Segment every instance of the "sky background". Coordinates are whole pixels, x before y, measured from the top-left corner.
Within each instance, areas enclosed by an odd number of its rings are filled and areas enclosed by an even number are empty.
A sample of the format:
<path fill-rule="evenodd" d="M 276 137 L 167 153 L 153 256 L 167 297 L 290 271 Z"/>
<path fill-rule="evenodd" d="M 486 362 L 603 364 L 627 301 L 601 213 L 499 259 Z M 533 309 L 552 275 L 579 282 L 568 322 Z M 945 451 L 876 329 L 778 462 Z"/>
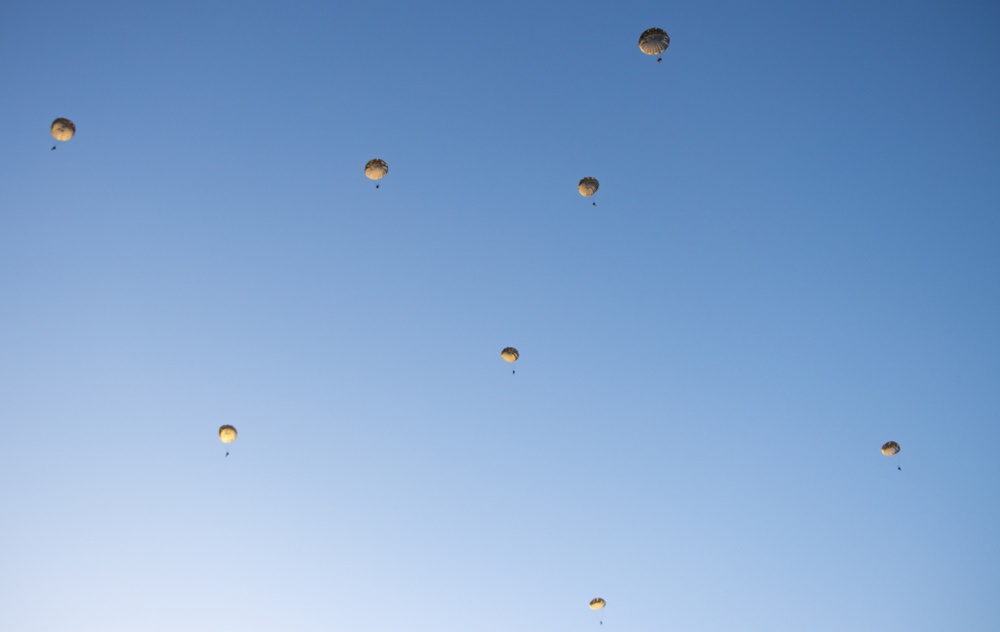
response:
<path fill-rule="evenodd" d="M 995 631 L 1000 627 L 1000 116 L 1000 5 L 994 2 L 397 2 L 10 2 L 0 7 L 0 629 L 20 632 L 383 631 Z M 638 35 L 656 25 L 672 36 L 661 64 L 638 51 Z M 78 135 L 50 152 L 49 124 L 58 116 L 75 121 Z M 365 162 L 379 156 L 390 165 L 379 190 L 362 175 Z M 600 179 L 595 208 L 575 190 L 584 175 Z M 216 432 L 223 423 L 240 430 L 227 458 Z M 506 345 L 520 349 L 515 375 L 498 354 Z M 878 451 L 891 438 L 903 447 L 891 460 Z M 586 608 L 599 595 L 609 604 L 600 614 Z"/>

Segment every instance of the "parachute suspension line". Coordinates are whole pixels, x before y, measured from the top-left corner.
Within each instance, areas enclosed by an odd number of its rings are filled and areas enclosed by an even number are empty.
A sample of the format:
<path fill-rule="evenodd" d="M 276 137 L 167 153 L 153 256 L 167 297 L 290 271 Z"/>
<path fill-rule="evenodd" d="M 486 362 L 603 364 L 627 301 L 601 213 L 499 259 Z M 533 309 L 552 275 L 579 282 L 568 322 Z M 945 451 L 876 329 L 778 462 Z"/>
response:
<path fill-rule="evenodd" d="M 519 353 L 516 348 L 511 347 L 507 347 L 502 350 L 500 355 L 503 360 L 507 362 L 512 364 L 517 361 L 519 357 Z M 516 370 L 512 369 L 512 375 L 516 374 Z"/>
<path fill-rule="evenodd" d="M 895 441 L 889 441 L 882 445 L 881 450 L 882 454 L 888 457 L 895 457 L 900 453 L 901 449 L 899 444 Z M 901 466 L 897 465 L 897 471 L 901 471 Z"/>
<path fill-rule="evenodd" d="M 218 432 L 219 438 L 222 443 L 227 445 L 235 441 L 237 437 L 237 431 L 235 427 L 227 424 L 220 427 Z M 229 456 L 229 452 L 227 449 L 224 458 Z"/>
<path fill-rule="evenodd" d="M 591 600 L 589 606 L 591 610 L 603 610 L 606 605 L 605 599 L 597 597 Z M 599 625 L 603 625 L 603 612 L 599 618 Z"/>
<path fill-rule="evenodd" d="M 586 177 L 581 179 L 578 185 L 578 190 L 581 195 L 585 197 L 592 197 L 597 191 L 599 187 L 599 183 L 597 179 L 592 177 Z M 592 201 L 592 206 L 596 206 L 596 202 Z"/>

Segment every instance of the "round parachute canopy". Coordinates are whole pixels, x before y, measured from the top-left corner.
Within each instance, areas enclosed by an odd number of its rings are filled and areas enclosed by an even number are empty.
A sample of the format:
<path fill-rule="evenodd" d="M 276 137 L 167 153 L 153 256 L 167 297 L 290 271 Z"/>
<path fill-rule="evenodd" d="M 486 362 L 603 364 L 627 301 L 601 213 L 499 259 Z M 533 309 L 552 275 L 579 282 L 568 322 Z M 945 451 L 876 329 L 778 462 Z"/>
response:
<path fill-rule="evenodd" d="M 595 598 L 590 601 L 589 605 L 590 609 L 594 610 L 598 610 L 603 609 L 606 605 L 605 599 L 599 598 Z"/>
<path fill-rule="evenodd" d="M 235 427 L 231 425 L 224 425 L 219 428 L 219 437 L 222 442 L 228 444 L 236 440 L 237 436 L 237 431 Z"/>
<path fill-rule="evenodd" d="M 51 125 L 51 134 L 57 141 L 68 141 L 74 136 L 76 129 L 74 123 L 68 119 L 64 118 L 56 118 Z"/>
<path fill-rule="evenodd" d="M 519 353 L 516 348 L 511 347 L 507 347 L 502 350 L 501 354 L 501 358 L 507 362 L 512 363 L 516 361 L 519 357 Z"/>
<path fill-rule="evenodd" d="M 388 173 L 388 166 L 386 162 L 377 158 L 369 161 L 365 167 L 365 176 L 372 180 L 380 180 Z"/>
<path fill-rule="evenodd" d="M 897 442 L 893 441 L 888 441 L 882 446 L 881 451 L 885 456 L 893 456 L 900 452 L 900 446 Z"/>
<path fill-rule="evenodd" d="M 643 32 L 638 41 L 638 45 L 642 52 L 648 55 L 658 55 L 668 48 L 670 41 L 670 37 L 663 29 L 657 28 L 650 28 Z"/>
<path fill-rule="evenodd" d="M 581 195 L 585 197 L 593 196 L 597 191 L 599 187 L 599 183 L 597 179 L 592 177 L 585 177 L 578 183 L 578 189 Z"/>

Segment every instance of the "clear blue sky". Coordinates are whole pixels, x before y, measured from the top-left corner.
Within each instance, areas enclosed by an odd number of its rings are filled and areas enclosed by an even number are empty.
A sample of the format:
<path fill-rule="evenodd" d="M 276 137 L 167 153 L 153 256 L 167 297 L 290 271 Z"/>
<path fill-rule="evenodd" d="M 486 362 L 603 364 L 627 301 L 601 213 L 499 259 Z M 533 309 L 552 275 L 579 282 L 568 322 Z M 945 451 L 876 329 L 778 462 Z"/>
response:
<path fill-rule="evenodd" d="M 10 2 L 0 10 L 0 629 L 20 632 L 385 631 L 996 631 L 1000 626 L 1000 116 L 1000 7 L 994 2 L 362 3 Z M 661 64 L 638 51 L 637 35 L 655 25 L 673 38 Z M 48 126 L 56 116 L 74 120 L 78 135 L 52 152 Z M 378 191 L 361 171 L 376 156 L 391 168 Z M 595 208 L 575 190 L 584 175 L 600 179 Z M 215 433 L 223 423 L 240 429 L 228 459 Z M 516 376 L 498 354 L 508 344 L 521 350 Z M 892 460 L 878 450 L 890 438 L 903 446 Z M 601 615 L 586 607 L 598 595 L 609 603 Z"/>

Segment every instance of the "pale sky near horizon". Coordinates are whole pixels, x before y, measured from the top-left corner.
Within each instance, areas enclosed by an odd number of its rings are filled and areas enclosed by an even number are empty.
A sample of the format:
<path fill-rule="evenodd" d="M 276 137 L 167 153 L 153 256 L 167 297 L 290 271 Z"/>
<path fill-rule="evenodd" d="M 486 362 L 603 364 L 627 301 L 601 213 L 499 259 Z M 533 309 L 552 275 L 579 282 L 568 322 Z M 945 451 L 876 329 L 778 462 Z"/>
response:
<path fill-rule="evenodd" d="M 1000 5 L 991 2 L 535 3 L 12 2 L 0 5 L 0 293 L 0 629 L 20 632 L 391 631 L 994 631 L 1000 628 L 1000 359 Z M 656 25 L 672 36 L 662 64 L 638 51 L 638 34 Z M 50 123 L 59 116 L 75 121 L 77 136 L 51 152 Z M 378 190 L 362 173 L 375 156 L 390 166 Z M 222 423 L 240 430 L 227 458 L 216 434 Z M 601 181 L 591 200 L 575 189 L 585 175 Z M 903 447 L 891 460 L 878 451 L 891 438 Z M 513 367 L 498 357 L 506 345 L 522 354 Z M 599 614 L 586 608 L 594 596 L 608 600 Z"/>

